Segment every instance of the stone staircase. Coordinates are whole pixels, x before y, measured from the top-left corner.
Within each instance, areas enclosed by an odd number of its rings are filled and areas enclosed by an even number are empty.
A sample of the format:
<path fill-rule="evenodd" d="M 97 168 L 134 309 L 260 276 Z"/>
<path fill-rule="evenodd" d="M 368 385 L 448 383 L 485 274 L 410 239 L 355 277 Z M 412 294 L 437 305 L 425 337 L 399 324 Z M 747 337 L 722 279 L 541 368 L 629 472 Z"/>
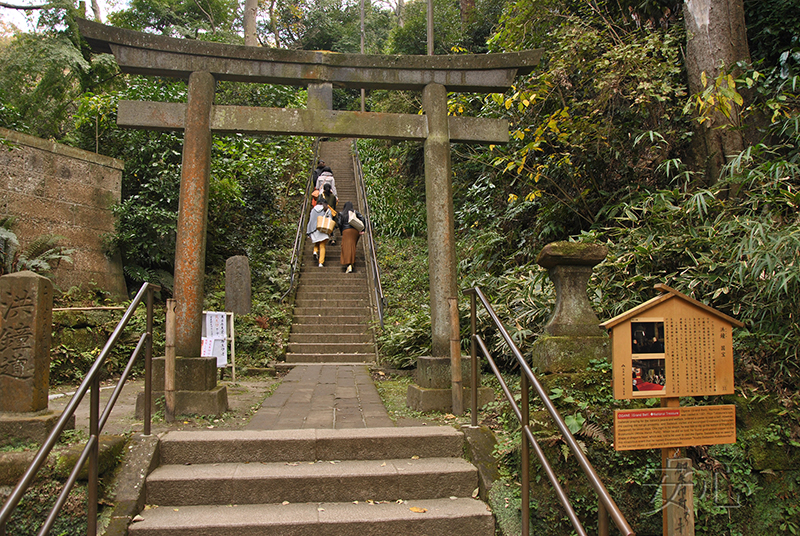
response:
<path fill-rule="evenodd" d="M 341 239 L 338 229 L 335 233 L 336 245 L 327 244 L 325 266 L 320 268 L 313 257 L 313 245 L 306 239 L 298 281 L 293 320 L 286 356 L 286 363 L 342 363 L 371 362 L 377 360 L 373 334 L 370 326 L 372 315 L 363 244 L 363 240 L 359 241 L 353 273 L 344 273 L 340 263 Z M 358 211 L 364 210 L 357 203 L 350 140 L 321 142 L 319 157 L 330 166 L 335 177 L 340 208 L 349 200 Z"/>
<path fill-rule="evenodd" d="M 252 535 L 403 536 L 467 534 L 473 536 L 494 536 L 494 518 L 485 503 L 471 497 L 478 486 L 477 469 L 462 458 L 463 434 L 451 427 L 402 427 L 361 429 L 316 429 L 269 431 L 169 432 L 160 441 L 160 465 L 146 478 L 146 508 L 128 530 L 131 536 L 181 536 Z"/>

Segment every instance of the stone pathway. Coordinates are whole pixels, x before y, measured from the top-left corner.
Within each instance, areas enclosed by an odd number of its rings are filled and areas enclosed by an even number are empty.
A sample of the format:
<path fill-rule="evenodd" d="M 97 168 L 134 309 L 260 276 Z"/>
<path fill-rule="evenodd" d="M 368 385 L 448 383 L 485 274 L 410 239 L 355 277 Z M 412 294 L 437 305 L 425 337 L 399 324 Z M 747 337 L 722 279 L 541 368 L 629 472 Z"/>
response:
<path fill-rule="evenodd" d="M 282 383 L 272 395 L 265 399 L 261 407 L 251 419 L 245 429 L 256 430 L 267 430 L 317 428 L 330 429 L 388 427 L 394 426 L 382 402 L 366 365 L 340 364 L 298 364 L 282 379 Z"/>

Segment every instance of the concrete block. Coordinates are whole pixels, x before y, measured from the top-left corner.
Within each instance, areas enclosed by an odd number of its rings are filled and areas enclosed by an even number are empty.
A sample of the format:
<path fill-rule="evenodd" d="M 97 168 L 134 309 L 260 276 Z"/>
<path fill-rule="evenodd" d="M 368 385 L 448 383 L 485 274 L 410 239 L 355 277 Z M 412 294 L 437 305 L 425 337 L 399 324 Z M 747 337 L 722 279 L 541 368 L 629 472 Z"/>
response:
<path fill-rule="evenodd" d="M 611 361 L 611 351 L 608 337 L 604 336 L 596 337 L 565 337 L 543 335 L 532 344 L 531 365 L 537 368 L 540 373 L 560 373 L 585 371 L 591 360 L 601 359 Z"/>
<path fill-rule="evenodd" d="M 0 414 L 0 445 L 11 445 L 21 443 L 33 442 L 39 444 L 43 443 L 59 419 L 60 415 L 50 411 L 37 414 Z M 74 414 L 64 429 L 74 429 L 75 419 Z"/>
<path fill-rule="evenodd" d="M 417 366 L 415 378 L 416 383 L 423 388 L 432 389 L 449 389 L 451 385 L 451 361 L 449 357 L 438 357 L 424 356 L 417 359 Z M 472 377 L 471 370 L 471 359 L 466 356 L 462 356 L 461 364 L 462 366 L 462 386 L 469 386 Z"/>
<path fill-rule="evenodd" d="M 217 370 L 215 357 L 176 357 L 175 372 L 175 390 L 180 391 L 203 391 L 215 389 Z M 164 375 L 165 357 L 153 358 L 152 366 L 153 391 L 164 391 Z"/>
<path fill-rule="evenodd" d="M 413 410 L 422 412 L 435 411 L 447 412 L 452 411 L 452 394 L 451 389 L 432 389 L 424 388 L 414 384 L 410 384 L 407 393 L 407 406 Z M 492 389 L 487 387 L 480 387 L 478 390 L 478 406 L 479 408 L 494 400 L 494 393 Z M 468 410 L 471 405 L 471 389 L 467 388 L 463 388 L 463 398 L 464 408 Z"/>
<path fill-rule="evenodd" d="M 227 388 L 222 385 L 209 390 L 189 391 L 175 391 L 176 417 L 180 415 L 211 415 L 220 416 L 228 410 Z M 137 396 L 135 415 L 137 419 L 142 419 L 144 415 L 144 392 Z M 163 409 L 163 404 L 156 405 L 160 398 L 164 396 L 164 391 L 153 391 L 151 405 L 153 412 Z"/>

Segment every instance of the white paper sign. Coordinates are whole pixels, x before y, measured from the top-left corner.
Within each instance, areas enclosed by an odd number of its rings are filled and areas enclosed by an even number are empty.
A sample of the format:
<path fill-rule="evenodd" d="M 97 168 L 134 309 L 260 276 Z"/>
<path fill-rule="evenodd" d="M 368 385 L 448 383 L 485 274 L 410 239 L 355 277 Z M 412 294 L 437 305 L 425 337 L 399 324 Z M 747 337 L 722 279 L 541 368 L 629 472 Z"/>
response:
<path fill-rule="evenodd" d="M 227 331 L 226 314 L 223 312 L 205 312 L 204 335 L 201 342 L 201 356 L 205 357 L 209 356 L 213 356 L 217 358 L 217 367 L 219 368 L 227 366 Z"/>

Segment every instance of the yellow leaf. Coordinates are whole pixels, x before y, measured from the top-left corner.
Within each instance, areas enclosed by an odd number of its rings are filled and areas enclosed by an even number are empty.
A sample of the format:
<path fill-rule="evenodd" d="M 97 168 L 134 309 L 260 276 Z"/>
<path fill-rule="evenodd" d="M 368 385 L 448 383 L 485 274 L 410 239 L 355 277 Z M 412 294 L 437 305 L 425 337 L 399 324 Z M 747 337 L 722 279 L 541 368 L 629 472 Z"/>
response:
<path fill-rule="evenodd" d="M 427 509 L 418 507 L 410 507 L 409 510 L 416 513 L 423 513 L 427 512 Z"/>
<path fill-rule="evenodd" d="M 701 82 L 703 87 L 706 87 L 707 85 L 707 76 L 705 71 L 704 70 L 701 74 Z"/>

